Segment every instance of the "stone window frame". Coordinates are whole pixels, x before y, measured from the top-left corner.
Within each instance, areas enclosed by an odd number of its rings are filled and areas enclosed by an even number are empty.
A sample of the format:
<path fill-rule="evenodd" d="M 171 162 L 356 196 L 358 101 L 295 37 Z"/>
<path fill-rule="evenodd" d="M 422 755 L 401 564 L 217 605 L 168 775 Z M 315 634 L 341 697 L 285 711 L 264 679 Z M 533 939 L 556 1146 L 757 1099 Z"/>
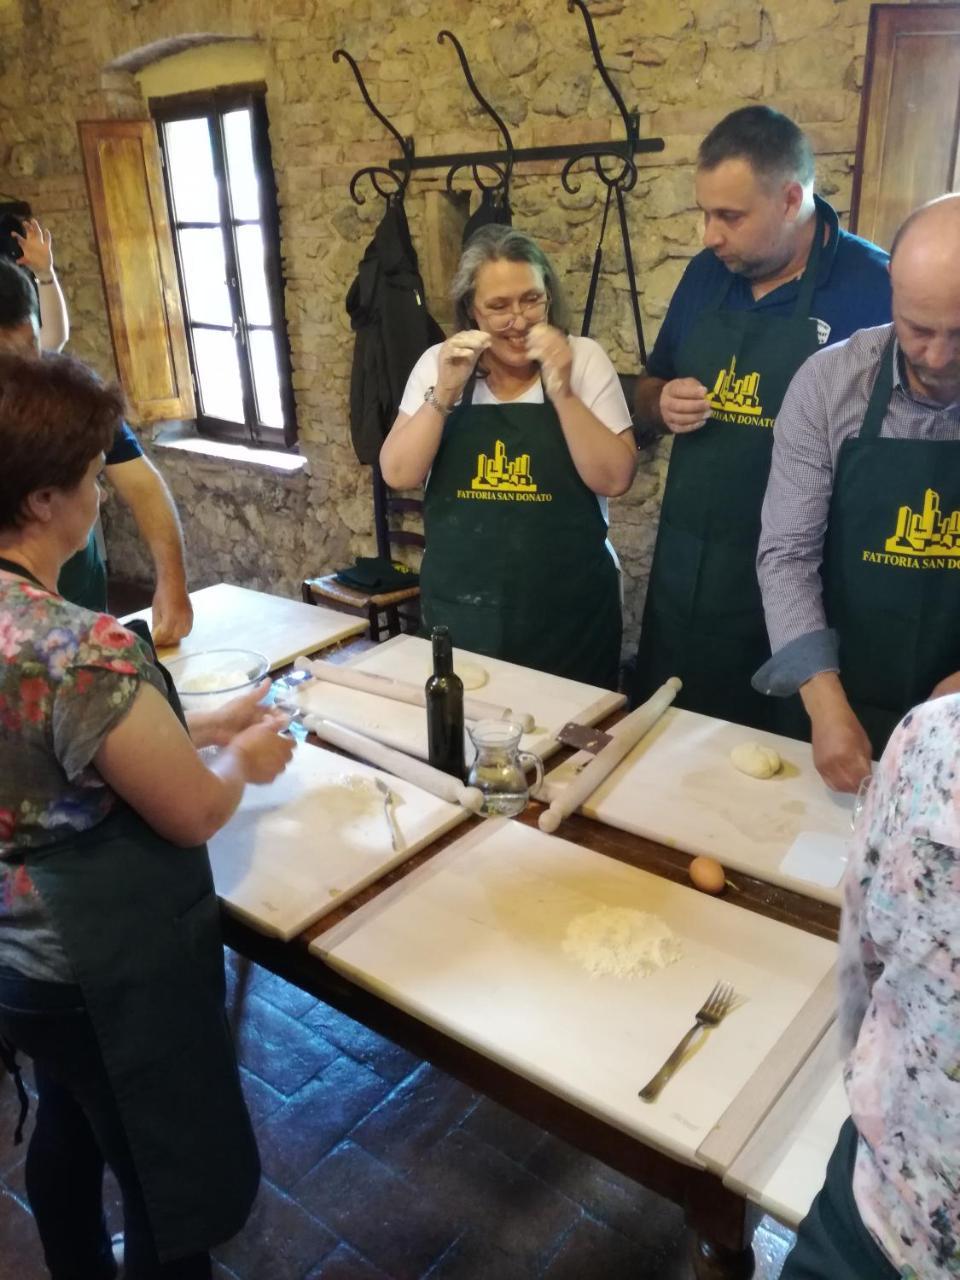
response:
<path fill-rule="evenodd" d="M 194 388 L 197 401 L 196 430 L 199 437 L 266 450 L 296 449 L 298 433 L 290 351 L 285 312 L 279 212 L 275 175 L 270 147 L 265 84 L 237 84 L 150 99 L 147 104 L 155 124 L 163 166 L 165 196 L 170 222 Z M 192 328 L 177 233 L 180 227 L 173 204 L 163 125 L 169 122 L 206 116 L 210 128 L 215 171 L 223 194 L 220 226 L 222 230 L 239 363 L 246 421 L 242 424 L 203 414 L 192 340 Z M 261 423 L 256 413 L 252 371 L 245 335 L 248 327 L 243 312 L 236 244 L 230 229 L 249 220 L 234 218 L 228 206 L 222 119 L 224 113 L 244 107 L 251 111 L 254 158 L 261 199 L 260 221 L 265 247 L 265 267 L 280 382 L 280 392 L 285 426 L 281 428 Z"/>

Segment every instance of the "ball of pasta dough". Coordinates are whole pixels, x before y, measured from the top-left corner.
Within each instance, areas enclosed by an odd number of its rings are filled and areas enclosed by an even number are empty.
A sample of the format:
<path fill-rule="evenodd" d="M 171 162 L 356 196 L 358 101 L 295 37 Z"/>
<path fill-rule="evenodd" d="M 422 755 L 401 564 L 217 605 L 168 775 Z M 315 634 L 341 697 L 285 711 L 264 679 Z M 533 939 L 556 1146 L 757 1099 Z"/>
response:
<path fill-rule="evenodd" d="M 455 658 L 454 663 L 455 672 L 460 678 L 466 691 L 475 690 L 487 685 L 489 674 L 486 668 L 477 663 L 462 661 Z"/>
<path fill-rule="evenodd" d="M 746 775 L 760 779 L 769 779 L 779 772 L 782 766 L 781 758 L 775 750 L 762 744 L 754 742 L 749 742 L 738 745 L 731 751 L 730 758 L 733 766 Z"/>
<path fill-rule="evenodd" d="M 490 679 L 488 669 L 478 663 L 462 659 L 454 652 L 454 672 L 461 680 L 465 691 L 471 691 L 479 689 L 486 685 Z M 432 663 L 424 669 L 424 681 L 433 674 Z"/>

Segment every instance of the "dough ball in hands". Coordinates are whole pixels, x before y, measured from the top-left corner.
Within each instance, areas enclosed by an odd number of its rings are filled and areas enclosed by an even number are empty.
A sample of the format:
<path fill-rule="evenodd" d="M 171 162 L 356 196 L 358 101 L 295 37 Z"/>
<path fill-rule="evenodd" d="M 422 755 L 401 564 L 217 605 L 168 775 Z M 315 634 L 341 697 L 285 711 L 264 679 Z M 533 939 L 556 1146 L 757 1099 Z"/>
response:
<path fill-rule="evenodd" d="M 782 766 L 782 761 L 776 750 L 757 742 L 747 742 L 739 745 L 730 752 L 730 759 L 735 768 L 746 775 L 760 779 L 769 779 L 778 773 Z"/>

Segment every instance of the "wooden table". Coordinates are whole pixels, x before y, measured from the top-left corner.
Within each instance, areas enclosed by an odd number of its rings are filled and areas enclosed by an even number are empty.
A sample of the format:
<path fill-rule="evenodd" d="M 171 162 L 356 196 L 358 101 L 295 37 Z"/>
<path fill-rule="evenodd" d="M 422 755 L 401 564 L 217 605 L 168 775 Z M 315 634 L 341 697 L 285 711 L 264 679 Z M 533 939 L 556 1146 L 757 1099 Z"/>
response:
<path fill-rule="evenodd" d="M 699 1280 L 740 1280 L 753 1274 L 749 1205 L 742 1196 L 724 1186 L 719 1175 L 679 1163 L 527 1080 L 348 981 L 307 950 L 311 941 L 416 869 L 470 827 L 466 825 L 434 843 L 288 943 L 271 939 L 224 912 L 224 940 L 237 952 L 371 1028 L 572 1145 L 683 1207 L 694 1238 L 694 1268 Z M 689 855 L 576 815 L 566 820 L 559 834 L 592 850 L 685 884 Z M 730 878 L 737 905 L 832 940 L 837 936 L 840 915 L 836 908 L 735 872 Z M 534 826 L 541 807 L 534 802 L 521 820 Z M 351 645 L 336 655 L 343 660 L 351 655 Z"/>

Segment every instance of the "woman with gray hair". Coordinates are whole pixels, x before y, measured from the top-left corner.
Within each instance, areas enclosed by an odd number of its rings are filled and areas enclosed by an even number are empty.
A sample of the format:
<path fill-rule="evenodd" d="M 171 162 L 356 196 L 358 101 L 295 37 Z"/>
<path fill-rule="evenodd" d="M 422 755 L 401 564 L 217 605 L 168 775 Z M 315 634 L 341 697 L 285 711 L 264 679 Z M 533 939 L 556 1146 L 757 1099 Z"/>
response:
<path fill-rule="evenodd" d="M 466 246 L 452 286 L 458 332 L 425 352 L 410 375 L 398 416 L 379 457 L 384 478 L 391 487 L 404 490 L 425 483 L 424 516 L 426 547 L 420 576 L 423 628 L 447 625 L 456 646 L 602 687 L 617 688 L 622 626 L 618 569 L 607 536 L 606 498 L 627 492 L 637 467 L 630 415 L 613 364 L 594 340 L 568 336 L 569 321 L 561 287 L 549 259 L 531 237 L 508 226 L 485 226 Z"/>

